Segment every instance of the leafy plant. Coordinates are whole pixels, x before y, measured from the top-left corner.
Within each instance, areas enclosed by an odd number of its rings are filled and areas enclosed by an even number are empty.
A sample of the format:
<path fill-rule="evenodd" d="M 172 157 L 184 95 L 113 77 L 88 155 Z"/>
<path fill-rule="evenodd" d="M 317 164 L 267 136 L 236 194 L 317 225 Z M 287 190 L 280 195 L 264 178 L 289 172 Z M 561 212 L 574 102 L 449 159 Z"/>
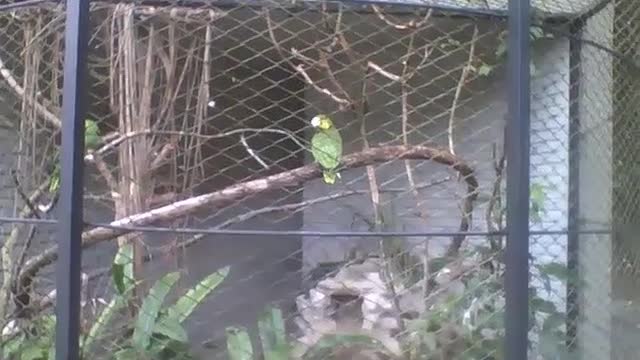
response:
<path fill-rule="evenodd" d="M 188 343 L 188 338 L 182 323 L 209 294 L 226 278 L 229 268 L 225 267 L 208 276 L 176 301 L 174 305 L 168 308 L 163 308 L 163 304 L 171 289 L 179 279 L 181 273 L 175 272 L 169 273 L 156 282 L 144 299 L 135 321 L 132 336 L 121 345 L 122 349 L 115 354 L 116 360 L 135 359 L 141 356 L 150 356 L 155 359 L 190 359 L 191 357 L 186 351 Z M 116 283 L 124 283 L 123 280 Z"/>
<path fill-rule="evenodd" d="M 542 184 L 536 183 L 532 183 L 530 186 L 530 215 L 533 221 L 538 222 L 542 222 L 542 215 L 544 212 L 544 202 L 546 198 L 545 188 Z"/>
<path fill-rule="evenodd" d="M 54 358 L 54 347 L 55 319 L 55 315 L 47 315 L 33 322 L 32 331 L 26 332 L 22 332 L 5 343 L 2 350 L 2 359 L 37 360 L 45 360 Z"/>
<path fill-rule="evenodd" d="M 494 53 L 497 61 L 496 63 L 492 64 L 487 63 L 479 59 L 479 64 L 472 69 L 479 75 L 484 76 L 490 75 L 498 65 L 497 64 L 506 60 L 508 47 L 507 46 L 507 30 L 500 32 L 499 39 L 499 43 Z M 542 39 L 549 39 L 554 38 L 553 34 L 544 30 L 542 27 L 535 25 L 530 26 L 529 36 L 531 43 L 533 43 Z M 534 64 L 532 60 L 530 64 L 530 74 L 533 75 L 537 72 Z"/>
<path fill-rule="evenodd" d="M 229 327 L 226 329 L 227 345 L 227 349 L 230 360 L 253 360 L 253 347 L 248 333 L 244 327 Z"/>
<path fill-rule="evenodd" d="M 281 310 L 275 307 L 267 307 L 258 319 L 258 327 L 264 360 L 288 360 L 290 355 L 290 345 L 287 339 L 285 325 Z M 227 345 L 227 349 L 230 360 L 253 360 L 254 356 L 254 350 L 248 333 L 245 327 L 229 327 L 226 329 Z"/>
<path fill-rule="evenodd" d="M 215 290 L 228 275 L 229 267 L 224 267 L 207 276 L 182 296 L 172 305 L 167 307 L 163 305 L 172 288 L 179 279 L 180 273 L 172 272 L 165 275 L 153 285 L 145 298 L 131 329 L 126 329 L 116 344 L 120 350 L 114 354 L 115 359 L 120 360 L 144 358 L 161 359 L 190 359 L 188 352 L 188 337 L 182 324 L 205 298 Z M 133 249 L 129 244 L 120 248 L 112 264 L 112 280 L 116 293 L 103 309 L 80 343 L 81 351 L 86 357 L 90 355 L 96 341 L 106 334 L 116 315 L 126 307 L 135 284 L 131 262 Z M 3 358 L 25 360 L 47 360 L 55 358 L 53 352 L 55 328 L 55 315 L 48 315 L 35 322 L 31 327 L 36 330 L 34 334 L 20 333 L 3 346 Z"/>

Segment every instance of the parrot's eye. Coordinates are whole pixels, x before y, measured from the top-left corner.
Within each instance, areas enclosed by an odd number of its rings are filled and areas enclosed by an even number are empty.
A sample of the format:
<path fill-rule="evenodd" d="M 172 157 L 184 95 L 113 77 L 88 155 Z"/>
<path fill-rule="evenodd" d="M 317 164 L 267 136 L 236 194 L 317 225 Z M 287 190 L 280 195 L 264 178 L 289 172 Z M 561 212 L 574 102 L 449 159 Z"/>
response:
<path fill-rule="evenodd" d="M 314 127 L 319 127 L 321 123 L 321 120 L 319 116 L 314 116 L 311 121 L 311 125 Z"/>

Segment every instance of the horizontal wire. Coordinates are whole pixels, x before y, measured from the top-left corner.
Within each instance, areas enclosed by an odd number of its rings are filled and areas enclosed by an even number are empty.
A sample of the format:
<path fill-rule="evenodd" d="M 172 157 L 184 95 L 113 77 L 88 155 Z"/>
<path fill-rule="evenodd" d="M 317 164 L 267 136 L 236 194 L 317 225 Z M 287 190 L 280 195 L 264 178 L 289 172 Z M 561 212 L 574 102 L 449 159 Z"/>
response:
<path fill-rule="evenodd" d="M 27 218 L 5 217 L 0 217 L 0 224 L 8 223 L 23 224 L 46 225 L 53 225 L 57 224 L 57 220 L 53 219 L 49 219 Z"/>
<path fill-rule="evenodd" d="M 439 237 L 462 236 L 507 236 L 507 231 L 466 231 L 407 231 L 319 231 L 295 230 L 244 230 L 222 229 L 211 228 L 209 229 L 187 228 L 178 229 L 174 228 L 166 227 L 132 226 L 114 226 L 109 224 L 91 223 L 87 223 L 87 225 L 108 228 L 116 230 L 125 230 L 139 232 L 151 232 L 176 233 L 218 235 L 267 235 L 290 236 L 347 237 L 390 237 L 394 236 L 411 237 Z M 561 235 L 570 233 L 587 234 L 607 234 L 613 231 L 606 229 L 582 230 L 570 231 L 567 229 L 559 229 L 557 230 L 534 230 L 530 231 L 530 235 Z"/>
<path fill-rule="evenodd" d="M 400 231 L 319 231 L 293 230 L 242 230 L 211 228 L 179 228 L 148 226 L 118 226 L 105 223 L 99 223 L 85 222 L 86 226 L 98 227 L 119 230 L 134 232 L 152 232 L 186 234 L 196 234 L 240 236 L 245 235 L 304 236 L 333 237 L 388 237 L 392 236 L 413 237 L 439 237 L 462 236 L 507 236 L 507 231 L 470 231 L 466 232 L 456 231 L 410 231 L 406 232 Z M 604 229 L 589 229 L 572 231 L 567 229 L 532 230 L 528 233 L 533 236 L 548 235 L 587 234 L 612 234 L 613 230 L 602 228 Z M 26 219 L 6 217 L 0 217 L 0 223 L 18 223 L 56 225 L 57 221 L 53 219 Z"/>

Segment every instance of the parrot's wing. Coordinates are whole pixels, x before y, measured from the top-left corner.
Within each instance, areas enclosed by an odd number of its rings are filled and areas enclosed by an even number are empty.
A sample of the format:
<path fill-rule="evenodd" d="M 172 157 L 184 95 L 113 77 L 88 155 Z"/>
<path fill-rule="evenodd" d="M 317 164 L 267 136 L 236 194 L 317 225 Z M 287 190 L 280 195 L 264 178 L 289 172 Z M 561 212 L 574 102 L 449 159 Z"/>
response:
<path fill-rule="evenodd" d="M 334 127 L 327 131 L 327 134 L 332 140 L 335 144 L 337 153 L 341 156 L 342 156 L 343 148 L 343 142 L 340 134 L 338 130 Z"/>
<path fill-rule="evenodd" d="M 341 156 L 342 148 L 341 143 L 336 141 L 337 140 L 322 132 L 319 132 L 312 137 L 311 142 L 312 149 L 311 150 L 315 159 L 323 168 L 330 169 L 334 169 L 339 165 Z"/>
<path fill-rule="evenodd" d="M 92 120 L 88 119 L 85 122 L 85 146 L 89 149 L 96 147 L 100 142 L 99 128 L 96 122 Z"/>

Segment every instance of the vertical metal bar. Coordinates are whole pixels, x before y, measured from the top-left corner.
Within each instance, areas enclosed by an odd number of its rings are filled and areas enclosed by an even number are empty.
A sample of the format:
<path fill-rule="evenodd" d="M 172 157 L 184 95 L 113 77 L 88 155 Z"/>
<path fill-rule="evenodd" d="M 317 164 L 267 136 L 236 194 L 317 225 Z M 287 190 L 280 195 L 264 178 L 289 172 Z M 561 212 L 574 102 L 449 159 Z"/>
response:
<path fill-rule="evenodd" d="M 64 66 L 61 168 L 61 195 L 59 200 L 60 212 L 58 235 L 59 256 L 57 266 L 56 337 L 56 360 L 75 360 L 79 358 L 80 297 L 81 293 L 81 247 L 83 224 L 83 187 L 84 129 L 86 94 L 86 59 L 88 34 L 89 0 L 66 0 L 66 21 Z"/>
<path fill-rule="evenodd" d="M 529 312 L 528 302 L 529 268 L 529 243 L 530 125 L 530 43 L 529 35 L 530 27 L 530 0 L 509 0 L 508 39 L 508 75 L 509 111 L 507 153 L 507 234 L 505 288 L 506 303 L 505 318 L 505 358 L 511 360 L 527 360 Z"/>
<path fill-rule="evenodd" d="M 579 208 L 580 204 L 579 189 L 580 170 L 579 147 L 581 131 L 579 105 L 581 70 L 581 60 L 582 44 L 580 40 L 582 36 L 583 20 L 577 20 L 570 26 L 571 37 L 569 41 L 570 54 L 569 55 L 569 148 L 568 203 L 567 266 L 569 271 L 573 273 L 578 272 L 579 246 Z M 578 289 L 575 283 L 567 283 L 567 325 L 567 334 L 566 345 L 571 352 L 576 349 L 576 341 L 579 311 Z"/>

